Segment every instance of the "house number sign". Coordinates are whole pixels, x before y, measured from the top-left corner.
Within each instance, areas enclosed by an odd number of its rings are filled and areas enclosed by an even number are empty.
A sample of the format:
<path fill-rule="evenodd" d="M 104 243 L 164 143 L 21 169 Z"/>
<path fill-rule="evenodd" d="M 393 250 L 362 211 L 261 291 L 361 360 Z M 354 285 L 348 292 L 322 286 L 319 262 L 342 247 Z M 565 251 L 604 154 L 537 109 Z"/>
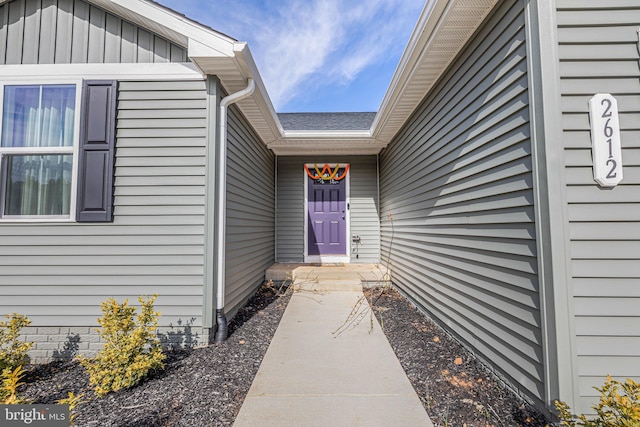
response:
<path fill-rule="evenodd" d="M 594 179 L 601 187 L 615 187 L 623 178 L 621 146 L 620 129 L 617 102 L 615 98 L 610 94 L 596 94 L 589 100 L 589 108 L 591 128 L 593 166 Z"/>

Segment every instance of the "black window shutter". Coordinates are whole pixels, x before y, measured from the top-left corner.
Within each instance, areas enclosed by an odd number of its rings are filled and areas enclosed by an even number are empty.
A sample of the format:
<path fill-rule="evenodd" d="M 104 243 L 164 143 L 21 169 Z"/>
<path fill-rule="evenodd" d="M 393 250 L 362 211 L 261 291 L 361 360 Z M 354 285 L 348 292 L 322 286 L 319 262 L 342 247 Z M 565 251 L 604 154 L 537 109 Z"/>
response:
<path fill-rule="evenodd" d="M 78 184 L 76 222 L 113 222 L 113 193 L 115 142 L 115 131 L 117 92 L 117 81 L 101 81 L 84 81 L 82 92 L 81 119 L 80 130 Z"/>

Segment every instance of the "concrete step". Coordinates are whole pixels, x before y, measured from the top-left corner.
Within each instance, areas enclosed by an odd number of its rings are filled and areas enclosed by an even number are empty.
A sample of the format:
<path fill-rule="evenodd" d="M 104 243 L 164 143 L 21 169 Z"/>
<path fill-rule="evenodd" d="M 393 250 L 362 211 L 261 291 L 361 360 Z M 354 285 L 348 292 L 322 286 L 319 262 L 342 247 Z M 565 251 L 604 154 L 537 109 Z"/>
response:
<path fill-rule="evenodd" d="M 361 281 L 358 279 L 324 279 L 316 280 L 296 279 L 294 282 L 294 291 L 321 292 L 348 291 L 353 292 L 362 291 L 363 287 Z"/>
<path fill-rule="evenodd" d="M 369 286 L 390 284 L 390 275 L 384 265 L 378 264 L 347 264 L 338 266 L 334 265 L 329 266 L 309 264 L 293 264 L 279 263 L 272 266 L 266 270 L 265 275 L 266 280 L 271 280 L 275 282 L 302 280 L 311 281 L 336 280 L 358 280 Z"/>

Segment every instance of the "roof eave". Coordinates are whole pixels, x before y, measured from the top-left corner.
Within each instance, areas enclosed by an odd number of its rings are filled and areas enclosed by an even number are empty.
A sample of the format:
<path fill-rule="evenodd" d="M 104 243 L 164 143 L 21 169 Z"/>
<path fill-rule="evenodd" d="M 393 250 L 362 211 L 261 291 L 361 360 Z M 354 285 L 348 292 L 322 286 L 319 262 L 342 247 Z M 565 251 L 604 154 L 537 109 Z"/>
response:
<path fill-rule="evenodd" d="M 371 133 L 374 138 L 385 145 L 390 142 L 454 60 L 499 0 L 428 0 L 422 12 L 390 84 L 372 124 Z"/>
<path fill-rule="evenodd" d="M 216 51 L 197 41 L 189 39 L 188 55 L 191 60 L 204 75 L 216 75 L 220 80 L 222 86 L 229 95 L 245 88 L 249 78 L 253 79 L 256 87 L 253 95 L 238 102 L 238 106 L 247 119 L 252 125 L 265 144 L 269 143 L 282 137 L 283 130 L 260 74 L 246 42 L 233 41 L 231 49 L 232 55 L 219 55 Z"/>
<path fill-rule="evenodd" d="M 376 155 L 382 150 L 383 146 L 381 143 L 373 138 L 369 130 L 285 130 L 282 138 L 272 142 L 267 145 L 275 154 L 281 156 L 304 155 L 320 155 L 324 156 L 331 155 Z"/>
<path fill-rule="evenodd" d="M 300 138 L 294 138 L 290 136 L 268 144 L 268 148 L 272 150 L 276 155 L 281 156 L 308 155 L 321 156 L 340 155 L 376 155 L 382 150 L 383 146 L 381 143 L 369 137 L 365 138 L 360 138 L 356 137 L 350 138 L 331 138 L 324 136 L 319 136 L 315 138 L 304 137 Z"/>
<path fill-rule="evenodd" d="M 238 66 L 247 77 L 253 78 L 256 83 L 256 89 L 257 95 L 251 98 L 247 98 L 244 103 L 255 102 L 254 110 L 245 109 L 244 113 L 253 124 L 258 121 L 260 125 L 256 130 L 261 136 L 265 144 L 275 141 L 283 136 L 284 131 L 260 74 L 247 43 L 242 43 L 236 42 L 234 48 L 235 56 Z M 244 105 L 242 100 L 240 104 L 241 109 Z"/>

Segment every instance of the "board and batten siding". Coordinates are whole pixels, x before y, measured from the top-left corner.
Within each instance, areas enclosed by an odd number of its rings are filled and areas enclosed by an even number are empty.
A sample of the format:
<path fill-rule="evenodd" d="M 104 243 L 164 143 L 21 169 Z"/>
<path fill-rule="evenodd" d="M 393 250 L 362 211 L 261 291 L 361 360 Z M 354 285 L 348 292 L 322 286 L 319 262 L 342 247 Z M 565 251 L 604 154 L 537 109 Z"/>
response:
<path fill-rule="evenodd" d="M 275 157 L 260 139 L 254 130 L 235 105 L 229 108 L 227 137 L 228 145 L 227 180 L 226 254 L 225 272 L 226 282 L 225 312 L 232 317 L 264 281 L 266 269 L 274 263 L 275 245 Z"/>
<path fill-rule="evenodd" d="M 207 120 L 205 81 L 121 81 L 119 85 L 117 118 L 114 222 L 105 224 L 75 223 L 0 223 L 0 314 L 15 312 L 27 315 L 32 321 L 31 335 L 43 334 L 44 340 L 57 341 L 56 330 L 63 335 L 82 330 L 90 334 L 98 325 L 96 319 L 101 316 L 100 303 L 110 297 L 137 305 L 137 296 L 159 294 L 155 306 L 161 313 L 160 326 L 174 325 L 173 333 L 185 332 L 178 325 L 191 325 L 194 335 L 201 326 L 203 298 L 205 155 L 206 120 Z M 51 358 L 59 342 L 37 343 L 35 359 Z M 81 335 L 80 351 L 93 349 Z"/>
<path fill-rule="evenodd" d="M 188 62 L 185 49 L 163 38 L 124 20 L 82 0 L 14 0 L 0 6 L 0 64 L 59 64 L 82 63 L 143 63 Z"/>
<path fill-rule="evenodd" d="M 277 181 L 276 250 L 277 262 L 285 263 L 289 262 L 296 263 L 304 262 L 304 207 L 306 202 L 304 198 L 305 173 L 303 168 L 305 163 L 316 163 L 320 165 L 331 163 L 350 164 L 350 235 L 358 235 L 362 238 L 360 244 L 353 243 L 350 236 L 348 241 L 351 248 L 351 263 L 380 263 L 380 230 L 377 173 L 377 156 L 339 156 L 308 157 L 296 156 L 278 156 L 277 161 Z"/>
<path fill-rule="evenodd" d="M 620 380 L 630 377 L 640 382 L 640 71 L 637 30 L 640 25 L 640 2 L 628 0 L 608 0 L 604 2 L 586 2 L 575 0 L 557 0 L 557 17 L 561 83 L 563 138 L 565 153 L 567 192 L 571 266 L 570 270 L 574 306 L 579 396 L 576 411 L 583 413 L 594 412 L 590 407 L 599 395 L 594 386 L 602 386 L 608 373 Z M 624 179 L 615 189 L 600 188 L 593 179 L 588 101 L 595 93 L 610 93 L 618 100 Z"/>
<path fill-rule="evenodd" d="M 523 1 L 502 3 L 465 48 L 380 157 L 382 257 L 390 255 L 393 281 L 406 294 L 520 390 L 542 406 L 544 399 L 544 372 L 532 171 L 525 27 Z"/>

